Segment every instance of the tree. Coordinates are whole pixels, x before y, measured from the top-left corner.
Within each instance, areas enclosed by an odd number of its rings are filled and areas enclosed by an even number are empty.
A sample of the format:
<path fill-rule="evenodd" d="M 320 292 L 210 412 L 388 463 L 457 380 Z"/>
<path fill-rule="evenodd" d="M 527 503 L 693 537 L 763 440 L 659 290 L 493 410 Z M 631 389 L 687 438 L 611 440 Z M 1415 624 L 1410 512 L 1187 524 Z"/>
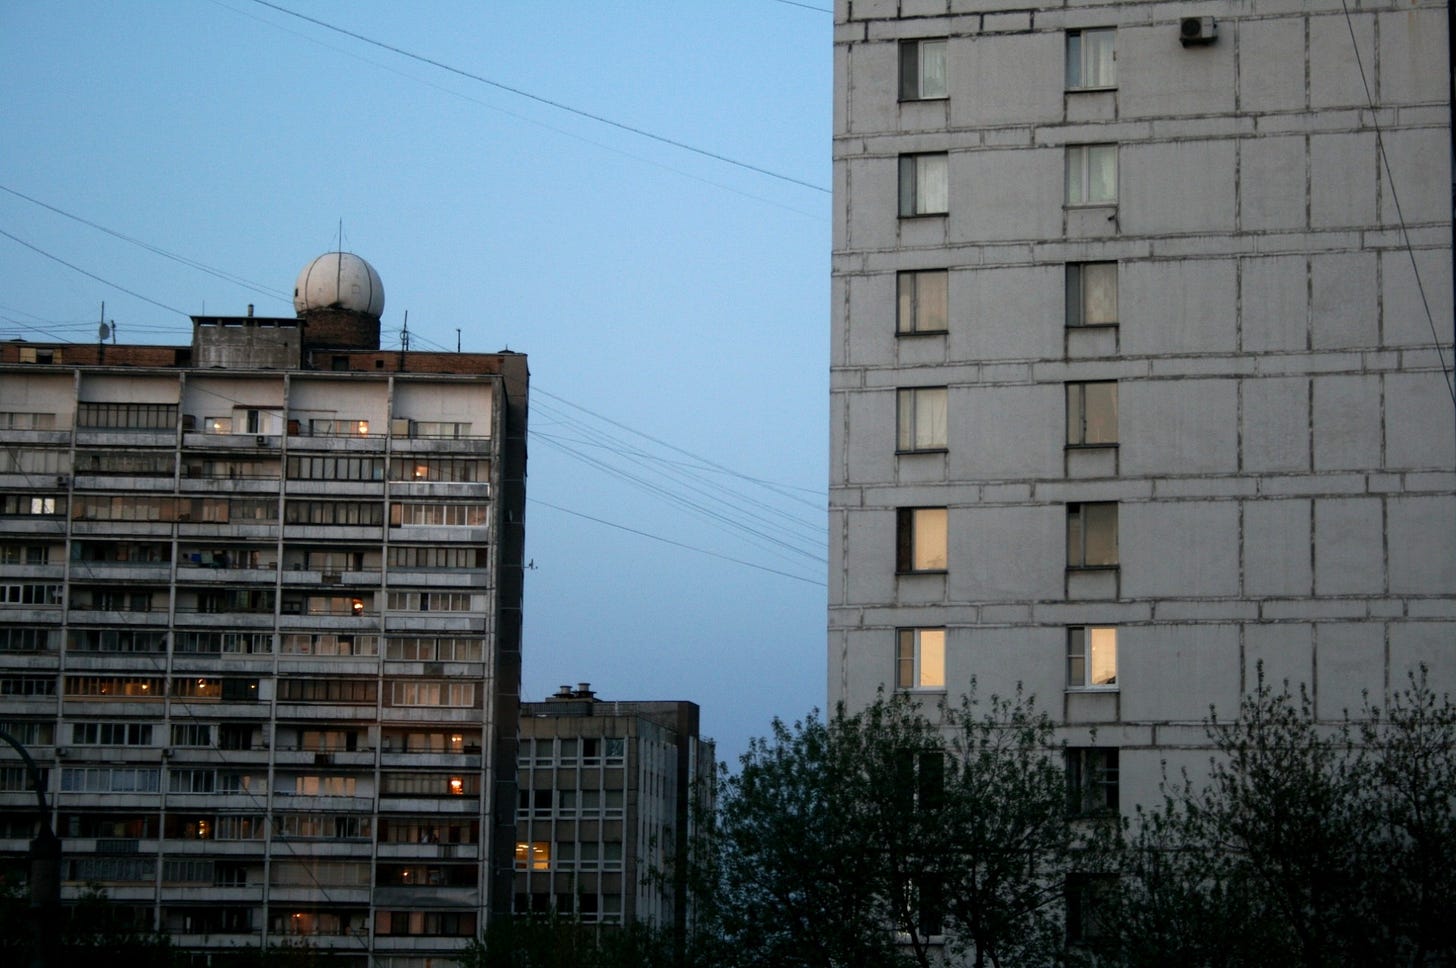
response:
<path fill-rule="evenodd" d="M 936 957 L 930 938 L 938 935 L 978 965 L 1018 964 L 1061 955 L 1063 936 L 1063 893 L 1068 877 L 1088 861 L 1093 846 L 1106 840 L 1101 827 L 1068 825 L 1066 775 L 1050 722 L 1024 695 L 978 707 L 972 690 L 960 706 L 937 705 L 932 719 L 911 695 L 884 695 L 853 716 L 841 707 L 828 722 L 814 714 L 790 727 L 776 720 L 771 738 L 752 741 L 738 774 L 725 780 L 718 815 L 716 923 L 738 963 L 834 968 L 851 965 L 932 964 Z"/>
<path fill-rule="evenodd" d="M 1128 855 L 1128 877 L 1120 916 L 1124 963 L 1133 966 L 1174 963 L 1211 968 L 1277 964 L 1317 966 L 1403 966 L 1456 965 L 1450 911 L 1456 910 L 1456 714 L 1447 698 L 1437 699 L 1426 684 L 1424 669 L 1385 711 L 1366 703 L 1357 728 L 1348 721 L 1320 725 L 1306 693 L 1277 692 L 1260 678 L 1231 723 L 1211 718 L 1206 729 L 1217 751 L 1206 786 L 1166 785 L 1163 806 L 1139 815 Z"/>
<path fill-rule="evenodd" d="M 724 782 L 718 807 L 717 869 L 712 906 L 727 955 L 738 964 L 770 964 L 793 968 L 834 968 L 865 964 L 896 965 L 902 960 L 887 926 L 892 919 L 873 875 L 879 861 L 878 846 L 869 837 L 853 792 L 862 788 L 859 733 L 851 734 L 843 709 L 828 723 L 814 713 L 790 726 L 775 719 L 770 738 L 755 738 L 742 756 L 739 772 Z"/>
<path fill-rule="evenodd" d="M 952 716 L 945 802 L 947 840 L 943 881 L 954 946 L 979 966 L 1053 964 L 1064 955 L 1067 880 L 1076 877 L 1104 872 L 1119 828 L 1115 816 L 1069 822 L 1066 774 L 1051 720 L 1018 691 L 1013 700 L 993 697 L 985 711 L 979 710 L 972 689 Z"/>

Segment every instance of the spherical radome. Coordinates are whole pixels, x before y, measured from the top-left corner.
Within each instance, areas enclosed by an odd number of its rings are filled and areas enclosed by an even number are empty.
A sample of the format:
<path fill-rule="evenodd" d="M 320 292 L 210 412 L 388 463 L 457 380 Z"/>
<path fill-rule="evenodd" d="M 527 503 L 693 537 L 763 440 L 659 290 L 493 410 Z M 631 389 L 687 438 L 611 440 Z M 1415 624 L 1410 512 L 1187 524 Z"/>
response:
<path fill-rule="evenodd" d="M 381 280 L 375 269 L 363 259 L 351 253 L 331 252 L 315 258 L 299 273 L 294 292 L 294 308 L 297 313 L 302 314 L 311 310 L 332 309 L 351 311 L 379 318 L 384 308 L 384 292 Z"/>

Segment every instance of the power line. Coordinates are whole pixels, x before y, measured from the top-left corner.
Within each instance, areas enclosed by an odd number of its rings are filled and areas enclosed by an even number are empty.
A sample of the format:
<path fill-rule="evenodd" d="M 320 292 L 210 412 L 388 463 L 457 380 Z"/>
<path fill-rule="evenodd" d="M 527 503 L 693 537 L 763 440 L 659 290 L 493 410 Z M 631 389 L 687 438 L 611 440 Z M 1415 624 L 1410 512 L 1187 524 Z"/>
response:
<path fill-rule="evenodd" d="M 1 229 L 0 234 L 25 247 L 41 255 L 77 272 L 103 284 L 165 310 L 172 312 L 190 319 L 191 314 L 152 299 L 81 268 L 54 255 Z"/>
<path fill-rule="evenodd" d="M 802 582 L 822 587 L 827 587 L 826 583 L 721 554 L 649 533 L 641 530 L 575 511 L 535 498 L 528 497 L 528 502 L 550 508 L 565 513 L 670 545 Z"/>
<path fill-rule="evenodd" d="M 287 294 L 225 271 L 168 251 L 146 242 L 124 234 L 25 194 L 0 183 L 0 190 L 45 209 L 190 268 L 194 268 L 227 282 L 249 289 L 259 294 L 285 301 L 289 299 Z"/>
<path fill-rule="evenodd" d="M 515 95 L 664 144 L 772 178 L 827 194 L 828 188 L 680 141 L 511 86 L 315 18 L 265 0 L 252 0 L 257 4 L 362 42 Z"/>
<path fill-rule="evenodd" d="M 1452 401 L 1456 406 L 1456 386 L 1448 369 L 1443 345 L 1436 328 L 1396 189 L 1395 181 L 1386 150 L 1375 103 L 1364 68 L 1348 3 L 1342 0 L 1342 5 L 1357 66 L 1371 111 L 1371 122 L 1375 133 L 1377 148 L 1386 176 L 1405 248 L 1409 257 L 1417 288 L 1431 332 L 1445 382 Z"/>

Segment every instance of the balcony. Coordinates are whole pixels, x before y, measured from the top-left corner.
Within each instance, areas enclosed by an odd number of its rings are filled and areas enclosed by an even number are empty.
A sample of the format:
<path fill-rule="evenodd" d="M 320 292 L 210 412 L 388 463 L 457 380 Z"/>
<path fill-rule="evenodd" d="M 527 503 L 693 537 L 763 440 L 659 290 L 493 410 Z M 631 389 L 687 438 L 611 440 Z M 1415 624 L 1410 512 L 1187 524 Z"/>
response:
<path fill-rule="evenodd" d="M 276 570 L 271 567 L 249 568 L 231 568 L 206 565 L 195 561 L 179 565 L 177 571 L 177 582 L 179 586 L 190 583 L 208 585 L 266 584 L 270 586 L 276 582 Z"/>
<path fill-rule="evenodd" d="M 276 454 L 282 446 L 282 436 L 275 434 L 256 434 L 206 433 L 195 431 L 185 431 L 182 438 L 183 450 L 190 452 L 222 452 L 227 453 L 250 452 L 271 452 Z"/>
<path fill-rule="evenodd" d="M 259 612 L 200 612 L 194 607 L 190 608 L 177 607 L 177 622 L 191 628 L 206 629 L 222 628 L 227 629 L 271 629 L 273 625 L 273 611 Z"/>
<path fill-rule="evenodd" d="M 151 475 L 124 475 L 89 473 L 77 473 L 75 477 L 75 490 L 82 491 L 125 492 L 130 491 L 171 493 L 174 481 L 170 473 L 165 476 Z"/>
<path fill-rule="evenodd" d="M 104 582 L 165 584 L 170 581 L 171 567 L 170 562 L 148 562 L 144 563 L 107 561 L 73 561 L 71 568 L 71 578 L 73 582 L 92 580 Z"/>
<path fill-rule="evenodd" d="M 135 429 L 125 428 L 77 428 L 74 433 L 74 443 L 77 448 L 98 447 L 135 448 L 141 447 L 171 448 L 176 445 L 176 431 L 172 429 L 165 430 L 150 428 Z"/>
<path fill-rule="evenodd" d="M 490 456 L 494 453 L 493 440 L 489 437 L 397 437 L 392 438 L 391 453 L 395 455 L 459 455 Z"/>
<path fill-rule="evenodd" d="M 482 851 L 479 844 L 427 844 L 405 843 L 381 843 L 377 848 L 378 856 L 382 859 L 427 860 L 478 860 Z"/>
<path fill-rule="evenodd" d="M 475 754 L 463 753 L 420 752 L 386 752 L 382 754 L 381 768 L 386 770 L 399 768 L 416 769 L 431 769 L 441 771 L 455 771 L 463 773 L 478 773 L 482 767 L 479 746 L 475 746 Z"/>
<path fill-rule="evenodd" d="M 391 497 L 422 499 L 468 499 L 478 502 L 488 500 L 490 496 L 490 484 L 484 481 L 476 482 L 395 481 L 390 484 Z"/>

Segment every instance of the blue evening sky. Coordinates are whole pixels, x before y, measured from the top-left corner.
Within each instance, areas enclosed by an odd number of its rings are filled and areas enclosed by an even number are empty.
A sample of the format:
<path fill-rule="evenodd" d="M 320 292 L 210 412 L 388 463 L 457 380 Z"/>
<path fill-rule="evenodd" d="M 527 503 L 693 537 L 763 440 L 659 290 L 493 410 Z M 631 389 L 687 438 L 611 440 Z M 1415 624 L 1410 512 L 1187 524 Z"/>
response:
<path fill-rule="evenodd" d="M 523 699 L 540 700 L 563 684 L 589 680 L 605 699 L 689 699 L 703 706 L 703 728 L 729 762 L 777 715 L 794 719 L 824 702 L 831 42 L 830 0 L 640 0 L 634 3 L 427 2 L 3 0 L 0 12 L 0 339 L 93 341 L 103 302 L 122 343 L 187 343 L 190 313 L 290 315 L 293 279 L 312 257 L 342 245 L 373 263 L 387 290 L 384 345 L 397 347 L 406 315 L 413 348 L 454 348 L 526 352 L 532 372 Z M 737 163 L 716 159 L 583 116 L 594 115 Z"/>

